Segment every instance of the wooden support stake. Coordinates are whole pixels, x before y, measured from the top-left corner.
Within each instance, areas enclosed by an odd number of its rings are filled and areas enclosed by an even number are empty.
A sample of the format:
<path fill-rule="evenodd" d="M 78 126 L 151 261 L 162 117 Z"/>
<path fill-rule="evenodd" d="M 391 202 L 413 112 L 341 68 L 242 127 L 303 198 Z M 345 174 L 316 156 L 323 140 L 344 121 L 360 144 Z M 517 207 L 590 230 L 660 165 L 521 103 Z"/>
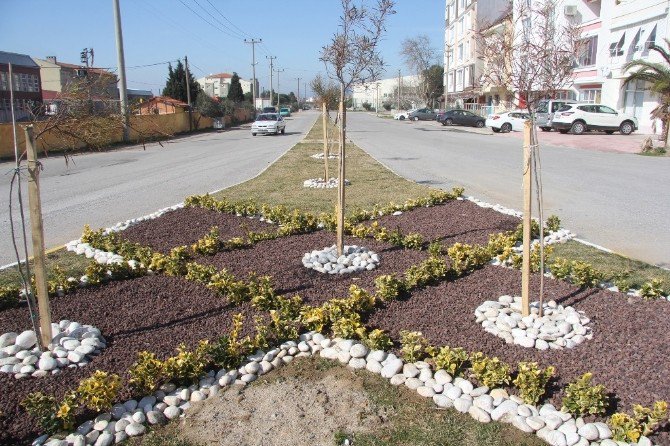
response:
<path fill-rule="evenodd" d="M 324 100 L 322 107 L 322 112 L 323 134 L 323 141 L 324 163 L 325 169 L 324 176 L 324 180 L 327 182 L 329 179 L 329 171 L 328 162 L 329 162 L 328 158 L 329 154 L 328 139 L 328 131 L 327 126 L 328 128 L 327 111 L 327 105 Z"/>
<path fill-rule="evenodd" d="M 341 85 L 341 91 L 339 108 L 340 116 L 339 139 L 339 156 L 338 195 L 337 218 L 337 251 L 339 257 L 343 254 L 344 239 L 344 218 L 345 196 L 345 139 L 345 127 L 344 90 L 344 85 Z"/>
<path fill-rule="evenodd" d="M 522 275 L 522 315 L 527 317 L 530 313 L 530 286 L 529 282 L 530 276 L 530 247 L 531 241 L 532 183 L 532 172 L 531 167 L 532 163 L 531 144 L 531 122 L 527 120 L 524 124 L 523 153 L 523 252 Z"/>
<path fill-rule="evenodd" d="M 29 176 L 28 180 L 29 202 L 32 242 L 33 251 L 35 280 L 39 314 L 40 332 L 39 338 L 42 348 L 47 348 L 52 339 L 50 304 L 48 296 L 47 276 L 46 272 L 44 235 L 39 187 L 39 167 L 37 163 L 37 154 L 32 125 L 25 127 L 25 136 Z"/>

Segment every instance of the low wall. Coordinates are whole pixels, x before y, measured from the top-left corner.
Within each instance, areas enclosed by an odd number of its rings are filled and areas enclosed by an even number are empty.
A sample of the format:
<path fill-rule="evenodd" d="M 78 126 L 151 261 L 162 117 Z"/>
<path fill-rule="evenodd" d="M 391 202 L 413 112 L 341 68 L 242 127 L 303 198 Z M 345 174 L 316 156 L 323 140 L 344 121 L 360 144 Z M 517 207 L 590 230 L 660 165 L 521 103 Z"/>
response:
<path fill-rule="evenodd" d="M 189 131 L 189 124 L 188 113 L 173 113 L 175 114 L 152 115 L 131 115 L 129 137 L 132 142 L 168 137 L 172 135 Z M 59 151 L 85 148 L 86 144 L 82 141 L 67 137 L 60 131 L 46 131 L 37 140 L 37 146 L 38 152 L 46 151 Z M 91 136 L 102 146 L 109 146 L 122 142 L 122 130 L 121 123 L 110 125 L 110 121 L 106 120 L 104 124 L 96 127 L 95 122 L 89 122 Z M 12 124 L 2 123 L 0 127 L 0 159 L 14 158 L 14 149 Z M 198 123 L 198 129 L 212 128 L 213 120 L 194 112 L 193 121 Z M 20 154 L 25 150 L 25 143 L 24 122 L 17 126 L 17 137 Z M 35 134 L 41 133 L 47 124 L 43 122 L 34 123 Z M 251 114 L 246 110 L 236 110 L 236 117 L 248 119 Z"/>

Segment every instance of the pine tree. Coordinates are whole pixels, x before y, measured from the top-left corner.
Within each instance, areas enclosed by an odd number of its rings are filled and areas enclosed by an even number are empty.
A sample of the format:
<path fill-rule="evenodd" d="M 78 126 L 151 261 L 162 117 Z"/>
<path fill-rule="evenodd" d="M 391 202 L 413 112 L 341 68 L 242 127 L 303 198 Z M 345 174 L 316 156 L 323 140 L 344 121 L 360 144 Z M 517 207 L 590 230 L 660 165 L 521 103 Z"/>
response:
<path fill-rule="evenodd" d="M 227 96 L 228 99 L 234 101 L 232 102 L 238 103 L 244 101 L 244 95 L 238 74 L 234 71 L 231 81 L 230 87 Z"/>
<path fill-rule="evenodd" d="M 185 102 L 187 102 L 186 79 L 184 66 L 179 60 L 174 70 L 170 63 L 168 77 L 165 88 L 163 90 L 162 95 Z M 194 105 L 200 90 L 200 86 L 189 70 L 191 101 Z"/>

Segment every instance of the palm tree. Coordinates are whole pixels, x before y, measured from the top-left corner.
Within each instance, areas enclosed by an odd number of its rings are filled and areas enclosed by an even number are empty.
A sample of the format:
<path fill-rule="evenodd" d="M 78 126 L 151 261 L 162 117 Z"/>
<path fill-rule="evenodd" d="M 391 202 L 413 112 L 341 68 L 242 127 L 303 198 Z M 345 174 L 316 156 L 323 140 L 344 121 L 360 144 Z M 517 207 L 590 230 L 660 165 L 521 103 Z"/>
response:
<path fill-rule="evenodd" d="M 651 117 L 655 119 L 660 119 L 662 123 L 662 137 L 666 150 L 670 148 L 668 145 L 668 137 L 670 126 L 670 51 L 653 44 L 649 48 L 659 53 L 665 62 L 655 62 L 639 59 L 634 60 L 626 64 L 623 68 L 624 72 L 633 69 L 638 70 L 630 73 L 624 82 L 624 86 L 631 82 L 639 80 L 651 83 L 650 90 L 659 96 L 659 104 L 651 111 Z M 670 39 L 666 38 L 664 40 L 669 50 L 670 48 Z"/>

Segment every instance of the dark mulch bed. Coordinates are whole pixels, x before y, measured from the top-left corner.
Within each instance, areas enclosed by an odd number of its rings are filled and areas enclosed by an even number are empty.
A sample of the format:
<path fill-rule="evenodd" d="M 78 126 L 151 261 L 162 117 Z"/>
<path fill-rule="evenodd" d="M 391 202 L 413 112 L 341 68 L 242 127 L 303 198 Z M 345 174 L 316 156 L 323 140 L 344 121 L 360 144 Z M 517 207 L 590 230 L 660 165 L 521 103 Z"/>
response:
<path fill-rule="evenodd" d="M 670 382 L 668 378 L 667 359 L 670 355 L 670 331 L 667 326 L 670 319 L 670 304 L 661 301 L 645 302 L 635 298 L 631 303 L 621 294 L 598 290 L 580 290 L 564 281 L 545 280 L 546 298 L 585 311 L 594 332 L 594 338 L 570 350 L 540 352 L 536 350 L 505 344 L 503 340 L 485 332 L 475 321 L 474 311 L 484 300 L 495 300 L 503 294 L 520 295 L 521 275 L 519 271 L 500 267 L 488 266 L 458 280 L 414 292 L 408 300 L 390 302 L 386 307 L 377 310 L 369 317 L 368 324 L 388 330 L 396 340 L 402 329 L 420 331 L 434 344 L 462 347 L 469 351 L 481 351 L 490 356 L 496 356 L 514 366 L 518 361 L 535 361 L 545 366 L 554 365 L 557 369 L 558 385 L 562 386 L 586 372 L 593 372 L 595 382 L 603 384 L 619 398 L 618 410 L 630 410 L 633 404 L 651 405 L 656 400 L 670 398 Z M 533 289 L 539 289 L 539 276 L 535 275 L 532 282 Z M 551 399 L 557 406 L 560 402 L 560 395 L 554 394 Z"/>
<path fill-rule="evenodd" d="M 278 294 L 299 294 L 305 302 L 311 305 L 318 305 L 330 299 L 347 297 L 350 285 L 355 284 L 370 291 L 374 291 L 374 280 L 377 276 L 396 272 L 401 273 L 411 266 L 419 263 L 428 257 L 425 252 L 400 248 L 372 239 L 359 239 L 345 236 L 345 244 L 364 246 L 380 254 L 381 263 L 376 269 L 355 274 L 339 275 L 324 274 L 304 267 L 301 260 L 304 253 L 330 246 L 335 243 L 335 235 L 329 232 L 319 231 L 314 233 L 282 238 L 261 242 L 248 249 L 220 252 L 213 256 L 197 256 L 197 263 L 214 265 L 220 269 L 224 268 L 239 278 L 246 278 L 252 272 L 262 275 L 272 276 L 272 282 Z"/>
<path fill-rule="evenodd" d="M 416 208 L 396 216 L 390 215 L 381 217 L 377 220 L 381 226 L 391 229 L 399 228 L 402 233 L 417 232 L 421 234 L 426 241 L 440 240 L 448 247 L 457 242 L 471 244 L 487 244 L 489 234 L 515 230 L 521 220 L 515 217 L 502 214 L 491 209 L 483 208 L 467 200 L 451 200 L 442 205 Z"/>
<path fill-rule="evenodd" d="M 261 232 L 276 232 L 277 226 L 246 217 L 242 217 L 195 207 L 186 207 L 165 214 L 157 219 L 146 221 L 131 227 L 120 233 L 127 240 L 147 246 L 166 254 L 173 248 L 182 245 L 191 245 L 208 233 L 213 226 L 218 226 L 221 240 L 225 241 L 235 237 L 243 237 L 248 231 Z"/>
<path fill-rule="evenodd" d="M 243 335 L 253 334 L 253 316 L 259 314 L 247 304 L 235 307 L 228 305 L 225 300 L 200 285 L 177 278 L 165 276 L 147 276 L 129 281 L 112 282 L 102 287 L 79 290 L 72 294 L 52 301 L 52 317 L 54 321 L 67 319 L 98 326 L 108 342 L 108 347 L 87 366 L 76 369 L 67 368 L 58 376 L 17 380 L 11 375 L 0 373 L 0 445 L 11 445 L 28 443 L 38 435 L 38 429 L 34 422 L 18 405 L 29 392 L 40 391 L 60 397 L 68 390 L 75 388 L 80 380 L 87 377 L 97 369 L 119 374 L 126 380 L 126 372 L 136 358 L 135 352 L 146 350 L 154 352 L 163 359 L 174 354 L 176 346 L 182 342 L 191 348 L 201 339 L 214 339 L 229 331 L 233 314 L 244 313 L 247 323 Z M 16 308 L 0 312 L 0 333 L 11 331 L 19 332 L 30 327 L 26 308 Z M 124 391 L 120 398 L 129 398 L 128 392 Z"/>

